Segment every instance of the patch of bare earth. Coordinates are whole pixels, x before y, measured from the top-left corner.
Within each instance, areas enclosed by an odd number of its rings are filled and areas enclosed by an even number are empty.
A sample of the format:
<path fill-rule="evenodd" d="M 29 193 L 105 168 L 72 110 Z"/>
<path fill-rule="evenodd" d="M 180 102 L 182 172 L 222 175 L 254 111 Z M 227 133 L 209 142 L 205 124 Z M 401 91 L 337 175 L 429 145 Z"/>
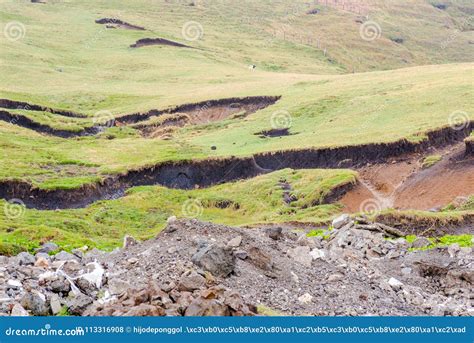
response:
<path fill-rule="evenodd" d="M 474 194 L 474 158 L 465 155 L 465 146 L 463 142 L 452 146 L 440 149 L 436 149 L 420 154 L 413 154 L 391 160 L 383 164 L 368 165 L 359 169 L 359 183 L 353 190 L 348 192 L 340 201 L 345 207 L 345 211 L 354 212 L 369 210 L 364 207 L 370 207 L 371 210 L 379 210 L 387 208 L 393 208 L 403 210 L 409 209 L 424 210 L 438 209 L 452 202 L 458 197 L 465 197 Z M 442 160 L 428 168 L 422 168 L 422 162 L 425 157 L 434 154 L 442 155 Z"/>

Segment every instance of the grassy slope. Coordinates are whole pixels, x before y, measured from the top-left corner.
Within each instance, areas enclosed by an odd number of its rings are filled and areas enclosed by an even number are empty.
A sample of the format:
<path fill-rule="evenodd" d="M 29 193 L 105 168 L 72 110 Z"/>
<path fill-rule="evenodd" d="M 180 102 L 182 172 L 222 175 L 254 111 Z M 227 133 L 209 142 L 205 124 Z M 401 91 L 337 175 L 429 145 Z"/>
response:
<path fill-rule="evenodd" d="M 339 211 L 338 205 L 314 205 L 334 188 L 355 181 L 355 172 L 343 170 L 303 170 L 295 171 L 287 169 L 260 176 L 250 180 L 231 183 L 200 190 L 184 191 L 151 186 L 132 188 L 126 197 L 117 200 L 97 202 L 86 209 L 49 211 L 26 210 L 22 216 L 14 219 L 4 218 L 0 221 L 0 253 L 21 249 L 32 249 L 43 241 L 53 240 L 67 250 L 86 244 L 90 247 L 109 248 L 119 245 L 124 235 L 128 233 L 142 239 L 158 234 L 169 216 L 174 215 L 181 217 L 189 216 L 219 223 L 237 225 L 252 224 L 268 221 L 275 222 L 296 221 L 304 221 L 316 223 L 327 220 Z M 283 200 L 283 191 L 279 183 L 283 179 L 293 187 L 291 193 L 299 199 L 287 206 Z M 230 204 L 226 209 L 219 205 L 226 201 Z M 0 207 L 6 206 L 4 201 L 0 201 Z"/>
<path fill-rule="evenodd" d="M 242 120 L 232 120 L 178 131 L 172 141 L 138 138 L 135 131 L 125 128 L 115 128 L 100 136 L 66 140 L 45 136 L 0 121 L 0 178 L 22 178 L 44 188 L 72 188 L 86 182 L 94 182 L 101 176 L 168 160 L 249 154 L 268 150 L 387 141 L 409 136 L 419 131 L 446 125 L 450 113 L 457 110 L 469 112 L 473 109 L 472 86 L 473 65 L 469 63 L 419 67 L 391 71 L 340 75 L 345 72 L 395 68 L 430 63 L 441 63 L 472 60 L 472 46 L 466 45 L 473 32 L 456 30 L 465 26 L 465 11 L 458 8 L 473 6 L 463 1 L 457 1 L 445 11 L 440 11 L 420 0 L 390 6 L 375 2 L 369 17 L 380 23 L 383 30 L 382 38 L 370 43 L 362 40 L 353 14 L 323 7 L 317 16 L 305 16 L 307 6 L 288 0 L 276 3 L 268 0 L 210 6 L 207 1 L 198 1 L 195 7 L 156 1 L 152 7 L 145 0 L 131 1 L 94 1 L 93 8 L 88 1 L 56 2 L 47 5 L 3 2 L 0 6 L 0 22 L 19 21 L 26 26 L 26 35 L 21 41 L 9 42 L 0 34 L 0 96 L 87 113 L 92 119 L 75 119 L 54 117 L 38 112 L 23 114 L 54 127 L 72 129 L 90 126 L 94 113 L 103 109 L 117 115 L 203 100 L 227 97 L 255 95 L 283 95 L 281 102 Z M 323 220 L 337 212 L 337 206 L 300 207 L 292 214 L 281 204 L 272 203 L 282 195 L 274 190 L 276 180 L 257 179 L 236 186 L 230 190 L 225 186 L 188 192 L 154 187 L 135 188 L 127 198 L 94 205 L 87 209 L 55 212 L 27 210 L 23 217 L 12 222 L 0 217 L 1 236 L 8 242 L 30 247 L 52 237 L 68 248 L 79 243 L 108 247 L 118 243 L 125 231 L 146 238 L 161 228 L 167 216 L 181 211 L 182 199 L 199 197 L 209 204 L 219 195 L 225 194 L 243 204 L 241 210 L 205 208 L 202 219 L 238 224 L 272 220 Z M 188 43 L 200 49 L 179 49 L 167 47 L 128 48 L 136 39 L 147 37 L 162 37 L 186 43 L 181 34 L 181 25 L 190 20 L 198 20 L 204 28 L 203 39 Z M 253 133 L 271 128 L 270 117 L 277 110 L 287 110 L 292 118 L 291 136 L 271 139 L 260 139 Z M 93 20 L 109 15 L 145 27 L 150 31 L 107 30 Z M 321 38 L 327 49 L 327 57 L 321 50 L 302 42 L 302 30 Z M 402 35 L 406 41 L 401 47 L 387 38 L 393 34 Z M 253 189 L 267 207 L 249 200 L 248 195 Z M 297 189 L 320 185 L 303 177 Z M 271 35 L 281 28 L 290 33 L 283 39 Z M 250 63 L 258 64 L 257 71 L 247 70 Z M 454 35 L 444 50 L 439 45 Z M 210 151 L 211 145 L 217 145 L 217 151 Z M 263 182 L 258 189 L 254 182 Z M 404 32 L 394 32 L 397 26 Z"/>
<path fill-rule="evenodd" d="M 175 133 L 173 140 L 139 138 L 131 129 L 121 128 L 111 129 L 118 139 L 109 140 L 106 136 L 65 139 L 44 136 L 0 121 L 0 143 L 2 147 L 0 161 L 6 166 L 0 170 L 0 178 L 23 178 L 45 187 L 43 183 L 47 180 L 59 186 L 70 184 L 68 178 L 52 172 L 52 167 L 71 163 L 97 166 L 100 174 L 123 171 L 168 160 L 214 157 L 233 155 L 248 155 L 264 151 L 390 141 L 410 136 L 420 131 L 447 125 L 450 113 L 460 109 L 466 112 L 473 108 L 472 87 L 472 63 L 458 65 L 434 66 L 362 74 L 335 76 L 314 76 L 315 81 L 302 81 L 291 86 L 276 83 L 280 78 L 285 79 L 287 75 L 278 75 L 274 80 L 274 87 L 265 86 L 257 93 L 250 91 L 246 95 L 266 94 L 282 94 L 282 98 L 277 104 L 243 119 L 234 119 L 202 126 L 185 128 Z M 288 111 L 292 119 L 291 136 L 262 139 L 254 133 L 271 128 L 272 113 L 279 110 Z M 213 144 L 218 148 L 214 151 L 210 149 Z"/>

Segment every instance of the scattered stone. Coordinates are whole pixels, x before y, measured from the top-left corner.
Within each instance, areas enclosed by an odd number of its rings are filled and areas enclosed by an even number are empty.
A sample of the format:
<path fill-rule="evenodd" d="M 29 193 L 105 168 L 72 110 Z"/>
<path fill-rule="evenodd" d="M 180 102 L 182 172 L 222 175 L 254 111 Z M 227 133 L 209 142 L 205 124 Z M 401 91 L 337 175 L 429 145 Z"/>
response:
<path fill-rule="evenodd" d="M 22 252 L 17 255 L 19 265 L 33 265 L 35 262 L 35 257 L 31 254 L 27 252 Z"/>
<path fill-rule="evenodd" d="M 233 254 L 231 249 L 215 244 L 209 244 L 199 249 L 196 254 L 192 256 L 192 262 L 198 266 L 210 272 L 215 276 L 222 277 L 226 277 L 231 274 L 234 270 L 235 266 L 235 257 Z"/>
<path fill-rule="evenodd" d="M 325 255 L 325 253 L 323 249 L 319 249 L 315 248 L 316 249 L 311 250 L 310 254 L 313 259 L 315 260 L 320 259 L 324 259 Z"/>
<path fill-rule="evenodd" d="M 310 248 L 307 246 L 298 246 L 298 247 L 291 249 L 288 251 L 288 255 L 295 260 L 295 261 L 300 263 L 307 267 L 310 267 L 313 259 L 312 255 L 310 253 Z"/>
<path fill-rule="evenodd" d="M 61 311 L 62 307 L 59 297 L 55 294 L 53 294 L 50 299 L 50 305 L 51 311 L 53 315 L 56 315 Z"/>
<path fill-rule="evenodd" d="M 28 312 L 19 304 L 17 302 L 13 307 L 11 312 L 11 316 L 18 317 L 20 317 L 29 316 Z"/>
<path fill-rule="evenodd" d="M 35 267 L 46 268 L 50 267 L 49 266 L 49 264 L 48 260 L 43 257 L 38 257 L 35 263 L 34 264 Z"/>
<path fill-rule="evenodd" d="M 345 276 L 344 275 L 343 273 L 337 272 L 338 273 L 331 274 L 328 278 L 328 282 L 337 282 L 343 280 Z"/>
<path fill-rule="evenodd" d="M 122 294 L 132 287 L 130 283 L 124 280 L 116 278 L 113 278 L 108 280 L 108 289 L 111 295 L 118 295 Z"/>
<path fill-rule="evenodd" d="M 272 227 L 267 229 L 266 228 L 266 232 L 269 237 L 274 240 L 279 240 L 282 236 L 283 229 L 280 227 Z"/>
<path fill-rule="evenodd" d="M 39 248 L 34 251 L 38 253 L 43 253 L 47 254 L 51 252 L 53 252 L 59 249 L 58 245 L 52 242 L 49 242 L 45 243 Z"/>
<path fill-rule="evenodd" d="M 337 230 L 350 223 L 351 221 L 351 219 L 349 215 L 348 214 L 344 214 L 336 218 L 332 221 L 332 227 Z"/>
<path fill-rule="evenodd" d="M 138 244 L 138 241 L 131 236 L 130 235 L 126 235 L 124 236 L 123 245 L 123 249 L 126 249 L 132 246 L 134 246 Z"/>
<path fill-rule="evenodd" d="M 24 294 L 21 300 L 21 304 L 26 310 L 30 310 L 33 315 L 38 316 L 47 316 L 49 313 L 49 308 L 46 302 L 46 297 L 41 293 L 35 290 L 33 290 Z"/>
<path fill-rule="evenodd" d="M 139 261 L 138 260 L 137 258 L 131 258 L 126 261 L 130 264 L 135 264 Z"/>
<path fill-rule="evenodd" d="M 239 259 L 243 260 L 247 259 L 248 255 L 248 253 L 246 251 L 242 250 L 237 250 L 234 252 L 234 256 Z"/>
<path fill-rule="evenodd" d="M 62 251 L 55 255 L 54 254 L 54 259 L 57 261 L 62 261 L 77 260 L 78 258 L 74 255 L 65 251 Z"/>
<path fill-rule="evenodd" d="M 205 278 L 194 271 L 190 271 L 185 273 L 180 277 L 178 285 L 178 290 L 181 291 L 193 291 L 202 287 L 206 284 L 206 280 Z"/>
<path fill-rule="evenodd" d="M 73 249 L 71 252 L 73 255 L 80 259 L 83 259 L 85 255 L 82 249 Z"/>
<path fill-rule="evenodd" d="M 16 280 L 13 280 L 11 279 L 7 281 L 7 289 L 13 289 L 17 290 L 22 288 L 22 283 L 20 281 Z"/>
<path fill-rule="evenodd" d="M 302 295 L 303 296 L 298 297 L 298 301 L 302 303 L 303 304 L 307 304 L 312 302 L 313 298 L 309 293 L 306 293 Z"/>
<path fill-rule="evenodd" d="M 391 277 L 388 281 L 388 283 L 393 290 L 397 291 L 399 290 L 403 287 L 403 283 L 395 278 Z"/>
<path fill-rule="evenodd" d="M 461 249 L 459 245 L 460 244 L 455 243 L 448 246 L 448 252 L 451 258 L 454 258 Z"/>
<path fill-rule="evenodd" d="M 242 236 L 239 235 L 231 239 L 227 244 L 228 248 L 229 247 L 235 248 L 240 246 L 242 242 Z"/>
<path fill-rule="evenodd" d="M 82 294 L 79 294 L 69 299 L 68 304 L 68 310 L 70 314 L 75 315 L 82 315 L 89 305 L 93 302 L 92 298 L 86 295 Z"/>
<path fill-rule="evenodd" d="M 167 224 L 171 224 L 175 222 L 176 222 L 177 218 L 176 216 L 171 216 L 167 218 Z"/>

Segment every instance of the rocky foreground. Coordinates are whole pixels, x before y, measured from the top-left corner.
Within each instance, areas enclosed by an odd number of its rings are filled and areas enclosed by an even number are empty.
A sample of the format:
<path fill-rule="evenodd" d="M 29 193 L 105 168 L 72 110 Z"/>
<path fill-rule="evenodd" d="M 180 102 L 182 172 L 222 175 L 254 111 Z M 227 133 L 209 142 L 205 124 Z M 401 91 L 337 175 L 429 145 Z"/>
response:
<path fill-rule="evenodd" d="M 461 248 L 456 245 L 428 250 L 412 250 L 428 244 L 422 238 L 411 244 L 399 237 L 401 233 L 389 227 L 359 219 L 356 223 L 347 216 L 342 216 L 333 222 L 334 230 L 309 238 L 306 231 L 277 227 L 258 229 L 236 228 L 190 220 L 170 220 L 168 226 L 154 239 L 144 242 L 137 242 L 131 237 L 124 238 L 124 247 L 109 253 L 93 250 L 86 252 L 78 248 L 71 253 L 63 252 L 51 255 L 58 247 L 52 242 L 46 243 L 33 255 L 25 252 L 13 257 L 0 256 L 0 314 L 13 316 L 66 314 L 73 315 L 151 316 L 254 315 L 258 313 L 277 313 L 289 315 L 396 315 L 474 316 L 474 255 L 471 248 Z"/>

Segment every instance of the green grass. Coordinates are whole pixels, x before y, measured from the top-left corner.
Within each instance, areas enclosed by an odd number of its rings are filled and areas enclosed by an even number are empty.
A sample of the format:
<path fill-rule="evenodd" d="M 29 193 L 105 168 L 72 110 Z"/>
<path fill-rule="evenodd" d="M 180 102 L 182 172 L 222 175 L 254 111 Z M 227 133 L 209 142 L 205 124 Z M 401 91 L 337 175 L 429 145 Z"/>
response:
<path fill-rule="evenodd" d="M 440 161 L 441 161 L 442 157 L 443 156 L 437 155 L 432 155 L 424 158 L 422 162 L 422 168 L 426 169 L 431 167 L 433 166 Z"/>
<path fill-rule="evenodd" d="M 1 250 L 5 253 L 22 250 L 32 250 L 44 242 L 52 240 L 63 249 L 70 250 L 79 246 L 97 247 L 103 249 L 111 249 L 120 245 L 125 234 L 130 234 L 139 239 L 151 238 L 163 228 L 168 217 L 175 215 L 179 217 L 195 217 L 202 220 L 232 225 L 248 225 L 266 222 L 281 222 L 296 221 L 320 224 L 328 221 L 340 212 L 341 206 L 334 204 L 312 205 L 315 199 L 319 200 L 333 188 L 354 181 L 356 173 L 345 170 L 285 170 L 259 176 L 253 179 L 187 191 L 155 186 L 144 186 L 130 189 L 126 197 L 115 200 L 97 202 L 85 209 L 69 210 L 43 211 L 27 209 L 21 217 L 12 219 L 1 217 L 0 224 Z M 283 190 L 278 183 L 283 179 L 290 183 L 299 200 L 288 206 L 283 200 Z M 6 202 L 0 201 L 2 209 Z"/>
<path fill-rule="evenodd" d="M 446 235 L 441 237 L 431 238 L 427 239 L 432 243 L 426 247 L 418 248 L 410 248 L 411 251 L 422 250 L 428 250 L 441 247 L 445 247 L 449 246 L 453 244 L 457 244 L 461 247 L 473 247 L 473 242 L 472 242 L 474 235 L 470 234 L 464 234 L 462 235 Z M 408 243 L 412 243 L 418 238 L 414 235 L 410 235 L 405 237 Z"/>
<path fill-rule="evenodd" d="M 471 113 L 474 106 L 472 94 L 472 54 L 468 41 L 473 40 L 469 15 L 473 5 L 467 0 L 452 2 L 445 12 L 422 0 L 389 2 L 376 0 L 369 5 L 370 18 L 382 27 L 382 37 L 369 43 L 359 36 L 358 14 L 320 5 L 318 15 L 307 15 L 308 5 L 303 0 L 274 2 L 269 0 L 236 2 L 229 6 L 224 2 L 202 2 L 191 7 L 180 2 L 104 0 L 91 1 L 80 0 L 71 2 L 55 1 L 45 4 L 33 4 L 29 2 L 1 2 L 0 19 L 3 28 L 7 22 L 20 21 L 26 29 L 24 38 L 10 42 L 5 35 L 0 35 L 0 97 L 85 113 L 88 118 L 69 118 L 40 111 L 10 110 L 56 129 L 78 131 L 93 125 L 94 116 L 100 111 L 108 111 L 118 118 L 122 115 L 212 99 L 262 95 L 283 96 L 276 104 L 243 118 L 233 117 L 221 122 L 175 129 L 170 140 L 144 138 L 132 127 L 114 127 L 96 136 L 65 139 L 45 135 L 0 121 L 0 180 L 24 180 L 41 189 L 70 189 L 97 182 L 109 176 L 170 161 L 242 156 L 271 151 L 389 142 L 405 138 L 419 142 L 426 138 L 421 132 L 448 125 L 450 114 L 456 111 Z M 138 187 L 130 190 L 126 198 L 96 203 L 86 209 L 57 211 L 27 210 L 19 220 L 9 220 L 0 210 L 0 251 L 8 254 L 23 249 L 31 250 L 43 241 L 54 238 L 65 250 L 84 245 L 110 249 L 118 245 L 126 232 L 144 240 L 160 231 L 169 215 L 179 215 L 186 200 L 196 200 L 204 207 L 200 219 L 235 225 L 288 221 L 324 222 L 342 210 L 338 204 L 316 205 L 336 186 L 354 181 L 355 174 L 349 171 L 296 171 L 285 170 L 245 181 L 189 191 L 174 190 L 161 187 Z M 290 136 L 261 139 L 256 133 L 271 129 L 273 113 L 287 113 L 291 118 Z M 192 45 L 196 50 L 159 46 L 131 49 L 129 45 L 144 37 L 161 37 Z M 106 15 L 145 27 L 148 31 L 108 30 L 93 21 Z M 191 20 L 198 21 L 204 29 L 202 39 L 188 43 L 181 34 L 183 24 Z M 282 203 L 282 190 L 275 186 L 282 177 L 289 182 L 297 199 L 288 206 Z M 459 212 L 437 214 L 436 220 L 459 216 Z M 403 45 L 392 42 L 393 37 L 404 38 Z M 255 71 L 248 70 L 249 63 L 258 65 Z M 230 200 L 232 207 L 219 208 Z"/>

